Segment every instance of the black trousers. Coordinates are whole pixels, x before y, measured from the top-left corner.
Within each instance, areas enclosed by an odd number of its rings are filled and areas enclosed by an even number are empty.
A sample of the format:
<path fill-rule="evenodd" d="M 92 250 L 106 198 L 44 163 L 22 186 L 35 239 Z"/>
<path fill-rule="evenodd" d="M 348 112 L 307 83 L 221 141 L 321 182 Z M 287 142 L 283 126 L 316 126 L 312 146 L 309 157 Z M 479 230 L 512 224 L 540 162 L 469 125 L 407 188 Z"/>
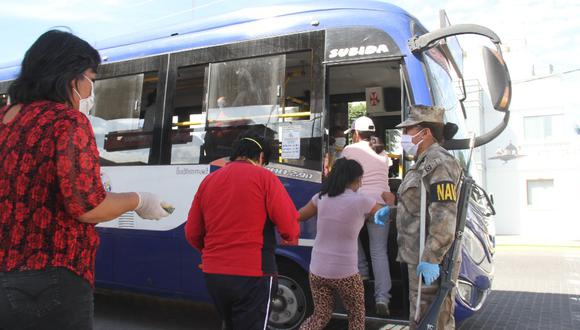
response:
<path fill-rule="evenodd" d="M 93 290 L 87 281 L 65 268 L 50 268 L 42 270 L 38 270 L 11 272 L 0 272 L 0 330 L 38 329 L 89 330 L 93 329 L 93 315 L 94 311 L 93 298 Z"/>
<path fill-rule="evenodd" d="M 244 276 L 213 274 L 204 274 L 209 293 L 213 300 L 219 315 L 223 321 L 225 329 L 256 330 L 264 330 L 268 321 L 270 300 L 272 296 L 277 290 L 277 286 L 275 276 L 250 277 Z"/>

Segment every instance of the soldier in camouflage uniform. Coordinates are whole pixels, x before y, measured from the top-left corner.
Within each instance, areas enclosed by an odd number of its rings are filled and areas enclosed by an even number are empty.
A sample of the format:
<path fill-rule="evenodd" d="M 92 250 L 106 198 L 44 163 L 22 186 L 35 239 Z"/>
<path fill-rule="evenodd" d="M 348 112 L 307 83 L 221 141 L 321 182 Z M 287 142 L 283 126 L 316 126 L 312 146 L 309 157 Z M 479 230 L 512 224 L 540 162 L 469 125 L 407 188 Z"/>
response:
<path fill-rule="evenodd" d="M 419 274 L 422 270 L 423 265 L 428 265 L 437 274 L 429 286 L 429 276 L 423 273 L 424 282 L 422 286 L 419 321 L 435 298 L 440 284 L 438 278 L 440 265 L 454 240 L 456 224 L 458 182 L 461 172 L 460 166 L 453 156 L 437 143 L 443 140 L 443 119 L 444 109 L 439 107 L 412 106 L 409 118 L 396 127 L 403 128 L 403 147 L 407 153 L 415 156 L 416 161 L 407 173 L 398 191 L 399 198 L 396 221 L 398 232 L 398 244 L 399 248 L 397 260 L 408 264 L 410 308 L 410 326 L 413 330 L 417 325 L 414 319 L 418 289 Z M 455 329 L 454 313 L 455 288 L 444 301 L 438 320 L 437 329 Z M 422 256 L 419 255 L 420 235 L 421 180 L 423 180 L 427 194 L 426 229 L 425 235 L 426 239 Z M 458 269 L 457 262 L 454 273 L 456 279 Z"/>

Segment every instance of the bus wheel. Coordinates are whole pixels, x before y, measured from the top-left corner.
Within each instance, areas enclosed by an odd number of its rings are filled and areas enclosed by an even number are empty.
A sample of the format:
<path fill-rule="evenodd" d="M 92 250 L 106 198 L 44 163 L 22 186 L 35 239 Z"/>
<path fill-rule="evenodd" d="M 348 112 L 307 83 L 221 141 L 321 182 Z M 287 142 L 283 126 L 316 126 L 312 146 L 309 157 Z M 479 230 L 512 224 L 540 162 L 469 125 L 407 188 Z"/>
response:
<path fill-rule="evenodd" d="M 270 304 L 271 311 L 268 324 L 268 328 L 272 330 L 282 330 L 297 329 L 306 317 L 312 312 L 313 306 L 312 300 L 308 284 L 308 278 L 304 271 L 298 267 L 288 263 L 279 263 L 278 289 Z"/>

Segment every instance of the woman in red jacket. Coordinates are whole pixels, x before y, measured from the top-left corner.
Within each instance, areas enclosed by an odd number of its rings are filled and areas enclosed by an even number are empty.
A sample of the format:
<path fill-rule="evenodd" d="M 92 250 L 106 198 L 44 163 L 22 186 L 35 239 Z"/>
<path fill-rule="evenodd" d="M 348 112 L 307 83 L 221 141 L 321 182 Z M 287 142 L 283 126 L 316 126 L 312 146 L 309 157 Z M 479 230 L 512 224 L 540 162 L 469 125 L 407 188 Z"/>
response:
<path fill-rule="evenodd" d="M 268 161 L 271 151 L 270 143 L 260 135 L 245 132 L 235 142 L 229 163 L 206 177 L 200 185 L 193 201 L 185 228 L 186 238 L 193 247 L 202 253 L 202 266 L 209 293 L 213 300 L 226 329 L 265 329 L 268 318 L 270 299 L 276 287 L 276 269 L 275 250 L 276 244 L 274 226 L 279 232 L 284 244 L 296 246 L 299 236 L 298 212 L 280 180 L 270 171 L 263 167 Z"/>

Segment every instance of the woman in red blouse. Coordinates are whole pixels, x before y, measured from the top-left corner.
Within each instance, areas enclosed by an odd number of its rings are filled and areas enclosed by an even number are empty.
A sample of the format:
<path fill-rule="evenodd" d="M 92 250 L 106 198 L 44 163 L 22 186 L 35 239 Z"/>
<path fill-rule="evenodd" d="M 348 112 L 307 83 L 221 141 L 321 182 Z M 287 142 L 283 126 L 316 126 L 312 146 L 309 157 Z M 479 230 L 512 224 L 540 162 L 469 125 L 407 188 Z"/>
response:
<path fill-rule="evenodd" d="M 159 219 L 168 215 L 157 196 L 149 193 L 111 193 L 104 190 L 100 177 L 99 157 L 92 128 L 86 114 L 94 102 L 93 82 L 100 59 L 98 52 L 85 41 L 67 32 L 52 30 L 40 36 L 27 52 L 22 63 L 20 76 L 9 87 L 10 105 L 0 109 L 0 329 L 35 329 L 40 328 L 63 329 L 92 329 L 94 268 L 96 251 L 99 240 L 94 224 L 114 219 L 128 211 L 134 210 L 144 219 Z"/>

